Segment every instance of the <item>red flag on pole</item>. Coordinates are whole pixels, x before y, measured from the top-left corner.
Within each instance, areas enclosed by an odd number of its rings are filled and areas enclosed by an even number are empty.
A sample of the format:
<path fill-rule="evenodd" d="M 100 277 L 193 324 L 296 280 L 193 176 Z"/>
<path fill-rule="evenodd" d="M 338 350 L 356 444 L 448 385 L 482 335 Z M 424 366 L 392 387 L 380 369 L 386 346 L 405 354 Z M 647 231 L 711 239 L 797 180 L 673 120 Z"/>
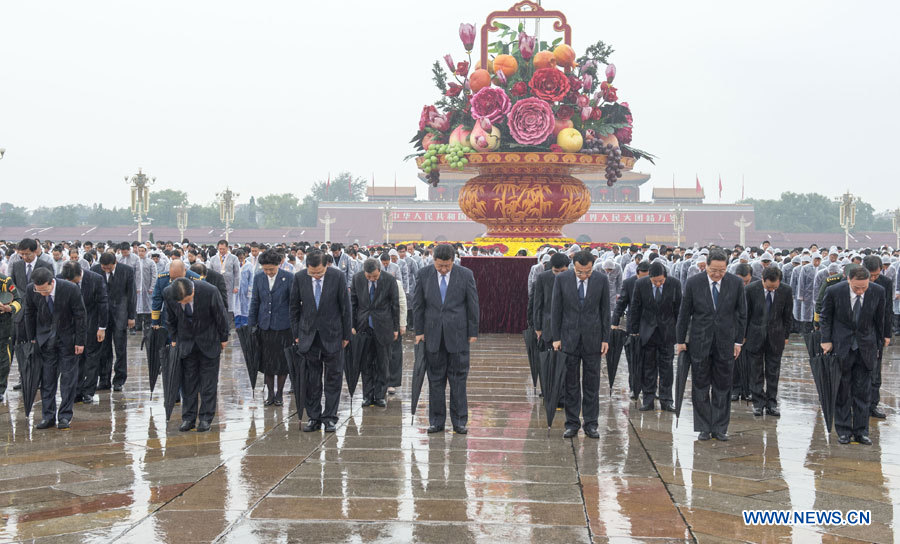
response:
<path fill-rule="evenodd" d="M 697 193 L 701 193 L 702 192 L 702 188 L 699 181 L 699 176 L 697 176 L 696 179 L 696 184 L 695 189 Z"/>
<path fill-rule="evenodd" d="M 721 200 L 723 187 L 721 177 L 721 175 L 719 175 L 718 192 L 719 190 L 719 200 Z"/>

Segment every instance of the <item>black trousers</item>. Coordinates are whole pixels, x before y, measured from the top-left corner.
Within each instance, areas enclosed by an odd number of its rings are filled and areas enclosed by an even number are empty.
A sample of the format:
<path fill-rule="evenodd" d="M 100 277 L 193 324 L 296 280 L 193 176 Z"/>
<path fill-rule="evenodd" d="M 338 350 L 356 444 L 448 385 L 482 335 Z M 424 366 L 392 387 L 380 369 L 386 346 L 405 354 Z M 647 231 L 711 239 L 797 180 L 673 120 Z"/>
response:
<path fill-rule="evenodd" d="M 599 389 L 602 357 L 600 353 L 587 354 L 583 352 L 583 347 L 580 342 L 573 353 L 564 353 L 566 367 L 565 382 L 565 405 L 566 421 L 565 425 L 567 429 L 577 429 L 581 427 L 580 414 L 585 429 L 597 429 L 599 410 Z"/>
<path fill-rule="evenodd" d="M 323 350 L 317 333 L 309 352 L 303 354 L 306 359 L 307 372 L 306 409 L 310 421 L 315 421 L 337 423 L 338 419 L 337 414 L 342 386 L 343 366 L 343 348 L 334 353 L 327 353 Z M 325 397 L 324 411 L 322 403 L 323 384 Z"/>
<path fill-rule="evenodd" d="M 730 422 L 730 398 L 734 361 L 732 357 L 720 359 L 713 340 L 710 353 L 701 361 L 692 360 L 691 370 L 693 378 L 692 389 L 694 432 L 714 432 L 727 433 L 727 429 Z"/>
<path fill-rule="evenodd" d="M 387 372 L 387 387 L 400 387 L 402 383 L 403 350 L 402 336 L 398 336 L 397 340 L 393 341 L 389 348 L 389 360 Z"/>
<path fill-rule="evenodd" d="M 642 347 L 642 359 L 643 377 L 642 381 L 643 403 L 648 404 L 653 402 L 655 395 L 663 402 L 673 402 L 672 387 L 674 378 L 673 369 L 674 345 L 663 342 L 655 333 L 649 342 Z M 657 396 L 657 381 L 659 388 L 659 393 Z"/>
<path fill-rule="evenodd" d="M 115 323 L 106 329 L 106 335 L 100 352 L 99 377 L 99 383 L 105 385 L 111 384 L 116 385 L 124 385 L 127 378 L 127 331 L 124 323 Z M 111 382 L 113 368 L 115 371 L 115 375 Z M 115 363 L 113 367 L 113 352 L 115 356 Z"/>
<path fill-rule="evenodd" d="M 450 415 L 451 423 L 454 427 L 467 426 L 468 416 L 466 386 L 470 363 L 468 349 L 455 353 L 448 353 L 442 337 L 438 350 L 433 352 L 426 349 L 426 356 L 427 372 L 429 383 L 429 421 L 432 426 L 443 427 L 446 422 L 446 389 L 449 381 L 450 393 Z"/>
<path fill-rule="evenodd" d="M 880 402 L 880 389 L 882 382 L 882 365 L 883 353 L 884 347 L 878 349 L 878 355 L 875 364 L 871 373 L 870 404 L 870 410 L 875 410 Z"/>
<path fill-rule="evenodd" d="M 834 421 L 835 429 L 838 435 L 861 435 L 868 436 L 868 430 L 870 399 L 871 373 L 864 364 L 859 350 L 850 350 L 847 357 L 841 362 L 842 373 L 836 401 Z"/>
<path fill-rule="evenodd" d="M 43 419 L 54 420 L 72 420 L 74 399 L 77 390 L 78 372 L 77 357 L 71 347 L 64 347 L 55 337 L 45 345 L 37 345 L 42 361 L 42 382 L 41 386 L 42 414 Z M 57 416 L 56 392 L 59 386 L 61 400 Z"/>
<path fill-rule="evenodd" d="M 136 331 L 141 331 L 148 330 L 150 325 L 151 319 L 151 313 L 136 313 L 135 328 Z"/>
<path fill-rule="evenodd" d="M 79 389 L 78 393 L 82 396 L 91 397 L 95 394 L 98 383 L 98 377 L 102 344 L 97 341 L 96 331 L 90 332 L 88 332 L 84 353 L 78 357 L 79 373 Z"/>
<path fill-rule="evenodd" d="M 220 357 L 212 358 L 206 357 L 196 345 L 192 351 L 181 360 L 182 368 L 182 420 L 193 422 L 198 418 L 198 394 L 200 403 L 199 408 L 199 421 L 210 422 L 215 418 L 217 402 L 217 391 L 220 361 Z"/>
<path fill-rule="evenodd" d="M 750 373 L 750 385 L 754 408 L 777 408 L 777 396 L 782 354 L 772 349 L 768 339 L 764 339 L 760 351 L 748 352 Z"/>
<path fill-rule="evenodd" d="M 359 332 L 362 336 L 360 360 L 364 398 L 374 400 L 383 400 L 386 394 L 388 375 L 388 362 L 390 358 L 391 344 L 380 344 L 370 331 Z"/>
<path fill-rule="evenodd" d="M 0 395 L 5 394 L 8 383 L 8 377 L 10 370 L 13 348 L 13 343 L 11 338 L 0 338 Z"/>

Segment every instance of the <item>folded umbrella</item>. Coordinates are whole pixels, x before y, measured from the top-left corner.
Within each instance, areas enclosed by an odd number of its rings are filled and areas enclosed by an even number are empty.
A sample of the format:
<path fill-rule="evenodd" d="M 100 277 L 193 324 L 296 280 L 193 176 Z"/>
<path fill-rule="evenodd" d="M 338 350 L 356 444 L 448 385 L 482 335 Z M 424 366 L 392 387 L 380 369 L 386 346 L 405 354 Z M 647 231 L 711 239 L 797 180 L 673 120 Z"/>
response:
<path fill-rule="evenodd" d="M 352 408 L 352 399 L 359 381 L 361 370 L 361 360 L 362 354 L 368 342 L 376 340 L 366 333 L 358 333 L 351 336 L 351 340 L 344 352 L 345 358 L 344 365 L 344 373 L 350 397 L 350 403 Z"/>
<path fill-rule="evenodd" d="M 260 346 L 257 333 L 254 327 L 246 325 L 236 329 L 237 334 L 250 381 L 251 385 L 252 394 L 255 398 L 255 389 L 260 363 Z"/>
<path fill-rule="evenodd" d="M 164 355 L 165 359 L 163 369 L 164 405 L 166 416 L 166 420 L 169 421 L 175 405 L 180 399 L 180 391 L 182 379 L 182 364 L 177 348 L 167 344 L 164 350 Z"/>
<path fill-rule="evenodd" d="M 29 342 L 17 344 L 15 349 L 19 364 L 20 376 L 22 384 L 22 395 L 23 401 L 27 418 L 30 414 L 41 382 L 42 370 L 42 360 L 36 344 Z"/>
<path fill-rule="evenodd" d="M 145 336 L 145 343 L 143 340 L 141 344 L 146 346 L 146 352 L 148 363 L 148 369 L 150 385 L 151 399 L 161 370 L 163 354 L 163 348 L 165 347 L 168 335 L 166 329 L 160 328 L 151 329 L 149 334 Z"/>
<path fill-rule="evenodd" d="M 290 376 L 297 406 L 299 420 L 302 421 L 305 407 L 306 393 L 306 359 L 303 354 L 299 353 L 297 345 L 294 344 L 284 349 L 285 356 L 288 362 Z"/>
<path fill-rule="evenodd" d="M 825 422 L 827 431 L 831 432 L 833 424 L 837 393 L 840 384 L 841 370 L 841 361 L 834 353 L 822 353 L 811 357 L 810 364 Z"/>
<path fill-rule="evenodd" d="M 629 384 L 631 391 L 631 397 L 634 401 L 638 398 L 642 389 L 642 363 L 640 339 L 639 335 L 629 335 L 625 342 L 625 348 L 627 352 L 628 365 L 629 369 Z"/>
<path fill-rule="evenodd" d="M 623 329 L 613 328 L 610 334 L 610 339 L 608 345 L 608 350 L 606 356 L 609 387 L 609 393 L 611 397 L 615 377 L 625 342 L 628 334 Z"/>
<path fill-rule="evenodd" d="M 552 348 L 550 344 L 541 339 L 538 343 L 538 348 L 537 355 L 539 370 L 539 376 L 541 387 L 541 397 L 546 397 L 550 387 L 550 378 L 549 357 L 545 357 L 545 352 L 551 350 Z"/>
<path fill-rule="evenodd" d="M 746 350 L 742 350 L 736 361 L 736 366 L 739 373 L 738 380 L 739 392 L 742 397 L 749 400 L 751 392 L 750 387 L 750 380 L 751 362 Z"/>
<path fill-rule="evenodd" d="M 548 394 L 544 395 L 545 408 L 548 424 L 548 429 L 552 427 L 552 423 L 555 416 L 556 409 L 564 391 L 565 373 L 565 363 L 566 357 L 564 353 L 554 350 L 550 350 L 541 354 L 548 359 L 547 364 L 550 370 L 550 386 L 548 390 Z"/>
<path fill-rule="evenodd" d="M 691 364 L 687 349 L 678 354 L 677 360 L 675 382 L 675 405 L 676 425 L 677 427 L 677 419 L 680 418 L 680 414 L 684 398 L 687 379 L 690 371 Z"/>
<path fill-rule="evenodd" d="M 818 330 L 811 330 L 813 331 L 806 332 L 802 334 L 808 353 L 811 358 L 822 353 L 821 345 L 821 332 Z"/>
<path fill-rule="evenodd" d="M 412 421 L 414 421 L 419 399 L 427 371 L 426 364 L 426 350 L 424 341 L 420 341 L 414 345 L 414 362 L 411 386 L 411 411 Z"/>
<path fill-rule="evenodd" d="M 536 389 L 539 373 L 539 359 L 537 347 L 537 339 L 533 327 L 530 326 L 523 331 L 531 375 L 534 389 Z"/>

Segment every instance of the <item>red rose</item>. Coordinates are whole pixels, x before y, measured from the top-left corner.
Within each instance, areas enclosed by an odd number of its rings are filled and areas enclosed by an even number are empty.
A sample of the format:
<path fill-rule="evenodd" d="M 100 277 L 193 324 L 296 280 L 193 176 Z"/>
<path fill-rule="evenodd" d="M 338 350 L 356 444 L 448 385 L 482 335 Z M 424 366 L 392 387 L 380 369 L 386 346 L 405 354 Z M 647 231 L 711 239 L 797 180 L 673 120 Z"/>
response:
<path fill-rule="evenodd" d="M 592 120 L 600 120 L 602 116 L 602 111 L 599 107 L 595 107 L 592 112 L 590 118 Z"/>
<path fill-rule="evenodd" d="M 617 100 L 616 88 L 607 82 L 603 82 L 601 85 L 601 91 L 603 99 L 604 100 L 611 103 L 616 102 Z"/>
<path fill-rule="evenodd" d="M 526 83 L 522 81 L 518 81 L 520 82 L 515 83 L 510 91 L 512 95 L 517 97 L 521 97 L 526 95 L 528 90 Z"/>
<path fill-rule="evenodd" d="M 451 82 L 448 83 L 449 89 L 445 92 L 445 96 L 455 97 L 459 95 L 463 90 L 463 86 L 456 83 Z"/>
<path fill-rule="evenodd" d="M 580 90 L 582 86 L 582 82 L 580 78 L 578 78 L 573 75 L 567 75 L 570 87 L 572 91 L 576 91 Z"/>
<path fill-rule="evenodd" d="M 572 107 L 565 105 L 559 107 L 556 113 L 556 118 L 563 121 L 569 120 L 574 114 L 574 110 Z"/>
<path fill-rule="evenodd" d="M 539 98 L 549 101 L 559 101 L 566 96 L 570 89 L 570 85 L 569 80 L 565 74 L 555 68 L 545 68 L 536 71 L 533 76 L 529 84 L 533 95 Z"/>
<path fill-rule="evenodd" d="M 468 61 L 462 61 L 457 64 L 456 75 L 461 77 L 465 77 L 468 75 L 469 63 Z"/>
<path fill-rule="evenodd" d="M 632 139 L 632 127 L 625 127 L 618 129 L 615 133 L 615 135 L 620 144 L 627 144 L 631 143 Z"/>

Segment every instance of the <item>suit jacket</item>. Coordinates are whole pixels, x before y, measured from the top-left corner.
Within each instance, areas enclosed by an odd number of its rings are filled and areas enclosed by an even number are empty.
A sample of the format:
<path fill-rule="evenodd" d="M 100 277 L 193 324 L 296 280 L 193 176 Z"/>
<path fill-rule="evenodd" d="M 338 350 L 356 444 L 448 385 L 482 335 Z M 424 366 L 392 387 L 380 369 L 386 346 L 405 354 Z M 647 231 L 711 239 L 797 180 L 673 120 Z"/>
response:
<path fill-rule="evenodd" d="M 250 309 L 248 316 L 248 322 L 250 326 L 256 326 L 264 330 L 286 330 L 291 328 L 290 312 L 291 292 L 293 278 L 291 273 L 283 270 L 278 270 L 271 291 L 269 287 L 268 276 L 264 273 L 257 274 L 254 278 L 251 294 Z"/>
<path fill-rule="evenodd" d="M 13 282 L 21 297 L 26 292 L 26 288 L 29 283 L 26 278 L 26 263 L 20 258 L 11 265 L 8 275 L 12 278 Z M 32 263 L 32 272 L 39 267 L 45 268 L 53 272 L 53 267 L 43 260 L 35 259 Z M 16 323 L 20 323 L 24 317 L 24 312 L 17 312 L 14 318 Z"/>
<path fill-rule="evenodd" d="M 533 286 L 532 296 L 534 300 L 534 309 L 533 314 L 534 330 L 543 332 L 541 338 L 547 343 L 551 343 L 553 339 L 551 327 L 553 287 L 556 276 L 551 269 L 538 274 Z"/>
<path fill-rule="evenodd" d="M 74 354 L 74 346 L 84 346 L 86 339 L 85 310 L 79 289 L 76 285 L 65 280 L 55 279 L 56 284 L 54 300 L 54 309 L 52 315 L 44 296 L 34 290 L 34 285 L 30 284 L 26 289 L 25 306 L 25 323 L 27 340 L 36 340 L 39 345 L 44 346 L 54 339 L 58 339 L 66 352 Z"/>
<path fill-rule="evenodd" d="M 218 358 L 221 353 L 221 343 L 228 340 L 229 326 L 226 309 L 216 288 L 206 282 L 194 282 L 193 316 L 189 319 L 185 314 L 182 304 L 174 299 L 174 291 L 170 285 L 164 292 L 167 326 L 171 341 L 176 342 L 180 359 L 189 355 L 196 345 L 206 358 Z"/>
<path fill-rule="evenodd" d="M 79 286 L 86 313 L 86 331 L 88 335 L 94 335 L 99 328 L 107 328 L 108 324 L 108 296 L 106 290 L 106 283 L 103 277 L 89 270 L 83 270 L 81 282 Z"/>
<path fill-rule="evenodd" d="M 208 267 L 207 268 L 207 275 L 202 279 L 205 281 L 213 285 L 218 291 L 227 310 L 230 311 L 229 300 L 231 291 L 228 289 L 225 277 L 220 273 Z"/>
<path fill-rule="evenodd" d="M 583 305 L 579 300 L 577 279 L 574 270 L 568 270 L 557 275 L 554 282 L 551 312 L 551 334 L 554 341 L 561 341 L 561 349 L 565 352 L 575 354 L 580 342 L 583 354 L 599 354 L 602 349 L 602 343 L 608 341 L 610 330 L 610 315 L 608 279 L 605 273 L 594 271 L 589 278 Z"/>
<path fill-rule="evenodd" d="M 622 282 L 622 290 L 617 301 L 616 302 L 614 315 L 612 321 L 612 325 L 619 325 L 621 319 L 631 305 L 633 290 L 638 278 L 635 274 Z"/>
<path fill-rule="evenodd" d="M 352 314 L 348 292 L 342 271 L 332 267 L 327 267 L 323 281 L 319 307 L 316 307 L 313 284 L 313 280 L 306 269 L 302 270 L 294 275 L 290 298 L 291 325 L 295 339 L 299 339 L 299 349 L 302 354 L 308 352 L 313 344 L 317 332 L 325 352 L 336 353 L 342 349 L 341 341 L 350 341 Z"/>
<path fill-rule="evenodd" d="M 706 359 L 714 348 L 720 360 L 734 360 L 734 344 L 742 344 L 746 328 L 746 302 L 742 279 L 727 272 L 719 283 L 718 307 L 714 306 L 707 272 L 696 274 L 687 280 L 676 328 L 676 344 L 685 343 L 689 329 L 691 335 L 689 347 L 689 353 L 693 361 L 701 361 Z"/>
<path fill-rule="evenodd" d="M 745 287 L 745 292 L 747 304 L 747 326 L 746 339 L 743 348 L 755 353 L 763 351 L 766 341 L 774 354 L 781 355 L 784 348 L 784 341 L 789 338 L 793 320 L 793 294 L 791 288 L 783 282 L 774 292 L 771 310 L 767 313 L 766 291 L 762 281 L 755 281 Z"/>
<path fill-rule="evenodd" d="M 885 317 L 885 323 L 883 329 L 884 338 L 891 338 L 893 329 L 892 325 L 893 321 L 893 302 L 894 284 L 892 280 L 883 273 L 882 273 L 875 282 L 877 284 L 883 288 L 885 292 L 885 307 L 884 311 Z"/>
<path fill-rule="evenodd" d="M 850 284 L 845 280 L 826 289 L 822 313 L 820 317 L 820 326 L 823 343 L 833 343 L 833 352 L 841 358 L 847 357 L 855 337 L 865 366 L 871 371 L 874 367 L 878 350 L 886 336 L 884 332 L 884 289 L 876 283 L 871 283 L 865 293 L 861 309 L 859 323 L 854 323 L 850 298 Z"/>
<path fill-rule="evenodd" d="M 374 301 L 370 301 L 369 290 L 369 281 L 366 277 L 364 272 L 358 272 L 353 278 L 350 294 L 353 317 L 352 321 L 357 333 L 368 328 L 368 320 L 371 315 L 376 340 L 379 344 L 388 345 L 393 342 L 395 332 L 399 333 L 400 306 L 397 279 L 387 272 L 381 272 L 375 286 L 375 296 Z"/>
<path fill-rule="evenodd" d="M 427 266 L 419 270 L 413 299 L 414 321 L 417 335 L 425 335 L 426 350 L 433 353 L 439 351 L 442 339 L 448 353 L 468 352 L 469 346 L 469 338 L 477 337 L 480 314 L 477 290 L 473 273 L 468 269 L 460 265 L 453 265 L 448 282 L 445 298 L 442 303 L 440 292 L 440 276 L 434 266 Z"/>
<path fill-rule="evenodd" d="M 636 280 L 631 299 L 631 307 L 628 318 L 630 334 L 640 334 L 641 344 L 646 345 L 651 339 L 658 328 L 661 335 L 661 339 L 664 344 L 671 345 L 675 343 L 675 331 L 682 298 L 682 290 L 680 281 L 673 276 L 667 277 L 662 289 L 661 297 L 658 303 L 654 297 L 654 287 L 649 276 Z"/>
<path fill-rule="evenodd" d="M 136 290 L 134 280 L 134 271 L 130 266 L 118 263 L 115 268 L 111 281 L 107 282 L 107 289 L 110 327 L 119 330 L 125 329 L 129 320 L 136 319 Z M 91 271 L 100 275 L 102 279 L 106 280 L 106 275 L 99 263 L 92 266 Z"/>

